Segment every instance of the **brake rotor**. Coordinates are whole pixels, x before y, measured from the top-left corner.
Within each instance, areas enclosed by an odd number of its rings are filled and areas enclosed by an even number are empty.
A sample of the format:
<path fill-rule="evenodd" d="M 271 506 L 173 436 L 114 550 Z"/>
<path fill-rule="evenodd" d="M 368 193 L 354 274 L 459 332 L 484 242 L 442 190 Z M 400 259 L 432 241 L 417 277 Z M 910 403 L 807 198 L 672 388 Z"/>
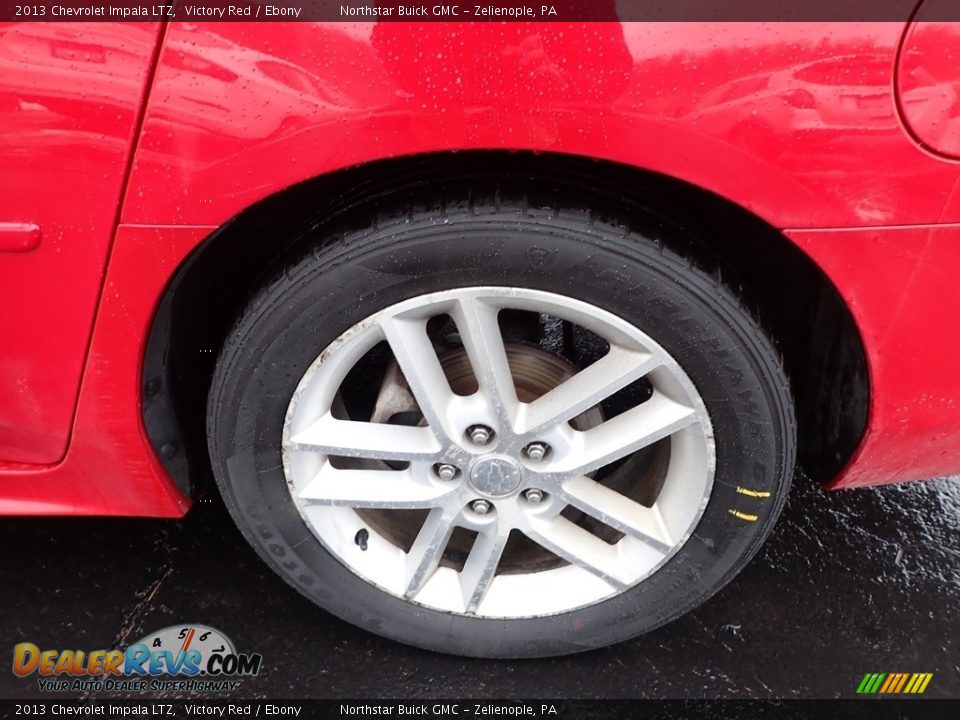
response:
<path fill-rule="evenodd" d="M 538 347 L 522 343 L 505 343 L 505 351 L 519 402 L 530 403 L 572 377 L 578 370 L 573 364 Z M 371 422 L 426 425 L 417 403 L 397 364 L 394 360 L 388 367 L 370 419 Z M 409 551 L 426 515 L 424 510 L 396 510 L 390 511 L 360 510 L 366 521 L 404 550 Z M 512 538 L 504 552 L 499 572 L 532 572 L 562 565 L 563 561 L 521 535 Z M 471 395 L 479 389 L 466 349 L 459 347 L 440 354 L 439 361 L 452 391 L 461 396 Z M 442 564 L 461 567 L 473 545 L 474 534 L 459 527 L 453 534 L 446 548 Z M 574 430 L 584 431 L 601 424 L 605 418 L 598 404 L 569 421 Z"/>
<path fill-rule="evenodd" d="M 567 361 L 537 347 L 520 343 L 506 343 L 505 350 L 518 400 L 524 403 L 530 403 L 576 374 L 577 368 Z M 461 347 L 443 354 L 440 358 L 441 365 L 453 392 L 459 395 L 470 395 L 478 390 L 477 382 L 466 351 Z M 598 405 L 571 419 L 571 424 L 575 429 L 583 431 L 603 423 L 603 413 Z"/>
<path fill-rule="evenodd" d="M 524 403 L 530 403 L 576 374 L 577 368 L 571 363 L 535 346 L 519 343 L 506 343 L 505 350 L 518 400 Z M 418 405 L 397 364 L 394 360 L 386 370 L 383 382 L 370 419 L 371 422 L 409 424 L 414 414 L 421 416 L 415 424 L 424 425 Z M 458 395 L 467 396 L 477 391 L 478 385 L 466 351 L 461 347 L 442 353 L 439 357 L 440 363 L 452 391 Z M 585 411 L 570 421 L 572 427 L 582 432 L 603 423 L 603 414 L 599 405 Z"/>

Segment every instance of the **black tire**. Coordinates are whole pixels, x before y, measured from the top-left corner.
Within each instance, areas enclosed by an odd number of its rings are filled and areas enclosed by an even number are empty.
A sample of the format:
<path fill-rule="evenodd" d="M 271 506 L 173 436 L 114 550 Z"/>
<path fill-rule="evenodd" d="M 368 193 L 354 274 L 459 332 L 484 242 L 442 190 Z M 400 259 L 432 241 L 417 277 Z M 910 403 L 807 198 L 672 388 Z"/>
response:
<path fill-rule="evenodd" d="M 444 188 L 445 202 L 424 202 L 408 196 L 392 211 L 353 213 L 334 228 L 314 232 L 311 251 L 290 262 L 257 294 L 231 332 L 220 354 L 209 397 L 207 425 L 213 469 L 226 505 L 249 542 L 273 569 L 308 598 L 340 618 L 395 640 L 436 651 L 482 657 L 534 657 L 571 653 L 619 642 L 663 625 L 704 602 L 740 572 L 767 537 L 786 499 L 795 459 L 796 430 L 788 384 L 772 343 L 727 287 L 662 246 L 691 241 L 677 226 L 648 210 L 633 214 L 629 230 L 596 210 L 601 200 L 532 203 L 479 180 L 456 190 Z M 565 294 L 598 305 L 626 319 L 660 343 L 682 366 L 704 399 L 713 424 L 717 450 L 717 467 L 711 499 L 691 538 L 661 569 L 634 587 L 606 601 L 565 614 L 518 620 L 481 619 L 439 612 L 401 600 L 368 584 L 333 557 L 308 529 L 291 500 L 280 459 L 280 438 L 288 402 L 304 371 L 333 339 L 356 323 L 388 305 L 435 290 L 479 285 L 515 285 Z M 737 487 L 746 485 L 758 495 L 743 495 Z"/>

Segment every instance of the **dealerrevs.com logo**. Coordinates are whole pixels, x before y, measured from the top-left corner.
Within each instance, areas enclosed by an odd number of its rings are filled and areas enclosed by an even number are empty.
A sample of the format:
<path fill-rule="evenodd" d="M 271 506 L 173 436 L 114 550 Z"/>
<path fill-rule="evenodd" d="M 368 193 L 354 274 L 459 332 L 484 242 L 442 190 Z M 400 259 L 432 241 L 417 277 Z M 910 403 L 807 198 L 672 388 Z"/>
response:
<path fill-rule="evenodd" d="M 15 645 L 13 655 L 13 673 L 24 678 L 37 674 L 38 690 L 53 692 L 154 692 L 166 690 L 181 691 L 228 692 L 238 688 L 244 677 L 256 676 L 261 669 L 262 655 L 238 653 L 230 639 L 216 628 L 195 624 L 168 627 L 144 637 L 122 650 L 72 650 L 42 649 L 33 643 L 25 642 Z"/>

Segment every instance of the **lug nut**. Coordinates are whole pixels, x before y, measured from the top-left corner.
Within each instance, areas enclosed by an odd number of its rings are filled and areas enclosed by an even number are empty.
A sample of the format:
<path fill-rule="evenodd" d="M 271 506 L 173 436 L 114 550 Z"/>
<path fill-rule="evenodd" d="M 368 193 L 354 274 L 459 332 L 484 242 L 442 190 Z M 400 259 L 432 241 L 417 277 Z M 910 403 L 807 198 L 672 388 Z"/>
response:
<path fill-rule="evenodd" d="M 473 443 L 480 446 L 484 446 L 490 442 L 494 434 L 492 429 L 483 425 L 475 425 L 468 428 L 467 432 L 468 436 Z"/>
<path fill-rule="evenodd" d="M 549 450 L 549 446 L 545 443 L 541 442 L 533 442 L 526 446 L 524 450 L 525 455 L 531 460 L 537 462 L 542 460 L 547 454 Z"/>
<path fill-rule="evenodd" d="M 545 494 L 540 489 L 532 488 L 527 490 L 524 494 L 527 501 L 533 504 L 540 504 L 544 500 Z"/>
<path fill-rule="evenodd" d="M 435 472 L 440 479 L 446 481 L 454 479 L 457 475 L 459 471 L 456 466 L 449 464 L 442 463 L 434 466 Z"/>
<path fill-rule="evenodd" d="M 488 513 L 492 508 L 491 504 L 487 501 L 482 499 L 478 499 L 471 503 L 471 509 L 476 513 L 480 515 L 484 515 Z"/>

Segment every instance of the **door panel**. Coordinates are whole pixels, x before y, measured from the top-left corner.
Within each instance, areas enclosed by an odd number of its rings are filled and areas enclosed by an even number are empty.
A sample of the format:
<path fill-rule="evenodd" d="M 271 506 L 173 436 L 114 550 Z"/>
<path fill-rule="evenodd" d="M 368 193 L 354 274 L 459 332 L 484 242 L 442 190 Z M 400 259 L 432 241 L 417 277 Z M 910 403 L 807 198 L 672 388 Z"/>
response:
<path fill-rule="evenodd" d="M 85 354 L 121 196 L 143 95 L 162 26 L 157 23 L 4 23 L 0 24 L 0 457 L 1 461 L 44 464 L 58 461 L 65 452 Z"/>

